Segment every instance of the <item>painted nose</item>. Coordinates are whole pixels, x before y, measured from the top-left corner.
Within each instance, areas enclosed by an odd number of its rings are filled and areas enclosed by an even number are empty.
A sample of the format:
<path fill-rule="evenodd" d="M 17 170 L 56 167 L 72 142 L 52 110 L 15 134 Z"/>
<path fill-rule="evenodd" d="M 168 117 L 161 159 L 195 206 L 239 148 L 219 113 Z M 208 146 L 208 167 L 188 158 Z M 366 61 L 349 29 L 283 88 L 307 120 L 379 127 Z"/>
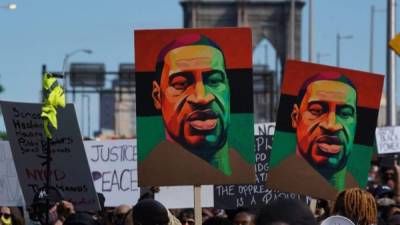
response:
<path fill-rule="evenodd" d="M 210 102 L 214 100 L 214 96 L 212 94 L 208 93 L 206 93 L 205 87 L 203 83 L 204 82 L 197 82 L 195 85 L 194 89 L 195 89 L 193 93 L 192 94 L 188 96 L 187 100 L 190 104 L 199 105 L 206 105 L 210 103 Z"/>
<path fill-rule="evenodd" d="M 342 125 L 341 124 L 336 122 L 336 112 L 332 111 L 333 112 L 329 112 L 326 119 L 322 122 L 321 122 L 320 126 L 325 130 L 332 132 L 335 132 L 342 129 Z"/>

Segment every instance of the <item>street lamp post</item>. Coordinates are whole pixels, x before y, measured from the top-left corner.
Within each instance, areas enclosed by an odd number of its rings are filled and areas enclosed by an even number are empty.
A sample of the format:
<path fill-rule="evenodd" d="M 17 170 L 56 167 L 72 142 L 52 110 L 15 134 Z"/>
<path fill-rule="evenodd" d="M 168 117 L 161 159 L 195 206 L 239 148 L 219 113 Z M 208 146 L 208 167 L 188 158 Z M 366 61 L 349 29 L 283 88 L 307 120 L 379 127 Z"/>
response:
<path fill-rule="evenodd" d="M 82 94 L 81 97 L 81 126 L 80 124 L 81 128 L 81 134 L 83 138 L 85 136 L 84 133 L 85 126 L 84 125 L 85 120 L 84 117 L 84 94 Z"/>
<path fill-rule="evenodd" d="M 396 59 L 395 52 L 390 49 L 391 48 L 386 47 L 386 87 L 387 107 L 386 122 L 387 126 L 394 126 L 397 124 L 396 109 Z M 396 31 L 396 0 L 387 0 L 387 43 L 395 37 Z"/>
<path fill-rule="evenodd" d="M 4 5 L 0 5 L 0 8 L 12 10 L 16 10 L 17 6 L 15 3 L 11 3 Z"/>
<path fill-rule="evenodd" d="M 66 67 L 68 63 L 69 58 L 74 55 L 78 53 L 83 52 L 87 54 L 92 54 L 92 50 L 88 49 L 77 49 L 65 55 L 63 62 L 62 71 L 62 75 L 64 80 L 63 87 L 65 91 L 67 87 L 67 78 L 65 73 L 66 71 Z"/>
<path fill-rule="evenodd" d="M 291 0 L 290 13 L 290 59 L 295 59 L 295 28 L 295 14 L 296 16 L 295 10 L 296 0 Z"/>
<path fill-rule="evenodd" d="M 82 101 L 84 101 L 84 98 L 87 98 L 87 107 L 88 127 L 87 136 L 90 137 L 91 135 L 90 136 L 91 130 L 91 124 L 90 126 L 91 120 L 90 104 L 91 103 L 90 98 L 90 96 L 86 94 L 81 97 L 83 97 Z"/>
<path fill-rule="evenodd" d="M 340 41 L 343 40 L 347 39 L 351 39 L 354 37 L 351 35 L 343 35 L 343 36 L 338 33 L 337 32 L 336 43 L 336 66 L 339 67 L 340 65 Z"/>
<path fill-rule="evenodd" d="M 313 62 L 314 46 L 314 35 L 313 12 L 313 0 L 309 0 L 308 2 L 309 4 L 309 23 L 308 46 L 308 50 L 309 62 Z"/>

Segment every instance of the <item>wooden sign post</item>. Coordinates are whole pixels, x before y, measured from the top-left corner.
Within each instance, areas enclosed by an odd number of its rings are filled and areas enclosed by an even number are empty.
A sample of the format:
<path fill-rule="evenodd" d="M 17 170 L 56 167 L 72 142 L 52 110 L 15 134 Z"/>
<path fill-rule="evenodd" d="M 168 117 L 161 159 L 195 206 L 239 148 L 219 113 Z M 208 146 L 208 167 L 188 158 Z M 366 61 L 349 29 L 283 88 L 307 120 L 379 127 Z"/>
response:
<path fill-rule="evenodd" d="M 194 188 L 194 203 L 195 221 L 195 225 L 201 225 L 202 223 L 202 215 L 201 198 L 201 185 L 195 185 Z"/>

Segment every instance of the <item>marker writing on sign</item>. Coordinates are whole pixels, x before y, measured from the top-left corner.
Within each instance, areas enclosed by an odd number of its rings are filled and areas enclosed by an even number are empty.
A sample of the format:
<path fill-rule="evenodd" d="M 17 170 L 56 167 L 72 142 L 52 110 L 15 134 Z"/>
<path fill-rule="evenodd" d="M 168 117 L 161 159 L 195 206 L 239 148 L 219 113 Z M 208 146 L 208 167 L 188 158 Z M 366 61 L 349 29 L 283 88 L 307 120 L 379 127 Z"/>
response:
<path fill-rule="evenodd" d="M 104 162 L 110 161 L 114 162 L 116 161 L 120 162 L 129 161 L 136 161 L 136 146 L 132 145 L 125 145 L 127 144 L 113 146 L 111 147 L 104 147 L 104 145 L 99 144 L 101 145 L 94 145 L 91 147 L 96 149 L 96 156 L 92 158 L 90 158 L 91 161 L 96 162 L 100 160 Z"/>

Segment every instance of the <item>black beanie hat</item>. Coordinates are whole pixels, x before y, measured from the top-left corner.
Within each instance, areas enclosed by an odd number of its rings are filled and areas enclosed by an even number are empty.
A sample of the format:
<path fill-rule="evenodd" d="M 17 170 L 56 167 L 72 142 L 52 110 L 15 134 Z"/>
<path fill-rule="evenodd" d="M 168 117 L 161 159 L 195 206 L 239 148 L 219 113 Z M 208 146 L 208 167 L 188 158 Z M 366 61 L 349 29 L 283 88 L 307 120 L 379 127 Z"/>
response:
<path fill-rule="evenodd" d="M 286 223 L 290 225 L 318 225 L 309 207 L 303 202 L 299 200 L 293 199 L 278 199 L 263 207 L 259 212 L 256 218 L 255 225 L 267 225 L 272 224 L 278 222 L 282 222 Z"/>
<path fill-rule="evenodd" d="M 155 200 L 151 199 L 145 199 L 140 201 L 133 207 L 132 214 L 134 224 L 143 225 L 164 225 L 169 223 L 168 211 L 167 210 L 161 203 Z"/>

